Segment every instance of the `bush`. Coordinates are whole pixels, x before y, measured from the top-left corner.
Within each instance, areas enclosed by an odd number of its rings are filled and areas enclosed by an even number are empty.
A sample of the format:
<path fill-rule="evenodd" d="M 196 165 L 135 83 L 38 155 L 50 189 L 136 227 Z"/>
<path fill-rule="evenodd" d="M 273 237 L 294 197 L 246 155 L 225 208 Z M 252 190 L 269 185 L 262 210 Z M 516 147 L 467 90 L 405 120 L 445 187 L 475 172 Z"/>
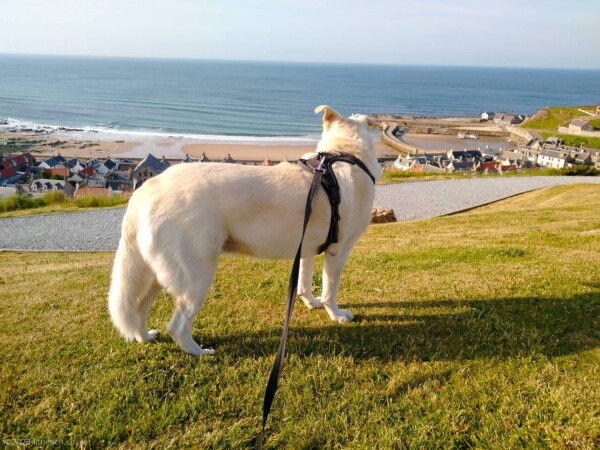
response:
<path fill-rule="evenodd" d="M 57 204 L 61 204 L 67 202 L 67 199 L 62 192 L 58 191 L 52 191 L 47 193 L 43 196 L 43 200 L 45 201 L 47 205 Z"/>
<path fill-rule="evenodd" d="M 600 172 L 599 170 L 595 169 L 595 167 L 590 165 L 577 165 L 567 168 L 563 168 L 561 172 L 563 175 L 572 176 L 599 176 Z"/>
<path fill-rule="evenodd" d="M 41 207 L 46 205 L 44 198 L 31 198 L 25 195 L 21 194 L 15 194 L 8 198 L 0 201 L 0 212 L 9 212 L 17 210 L 27 209 Z"/>
<path fill-rule="evenodd" d="M 108 197 L 88 196 L 76 198 L 74 201 L 78 207 L 106 207 L 115 206 L 127 203 L 128 199 L 119 195 L 113 195 L 112 197 Z"/>

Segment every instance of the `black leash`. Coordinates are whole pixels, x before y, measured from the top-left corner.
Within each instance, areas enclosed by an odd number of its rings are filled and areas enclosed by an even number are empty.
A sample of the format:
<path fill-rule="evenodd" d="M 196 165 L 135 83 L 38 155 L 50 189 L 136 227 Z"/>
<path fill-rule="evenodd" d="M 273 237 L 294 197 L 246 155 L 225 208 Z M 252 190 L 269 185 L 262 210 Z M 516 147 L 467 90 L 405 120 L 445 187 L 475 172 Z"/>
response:
<path fill-rule="evenodd" d="M 320 185 L 324 172 L 322 165 L 326 157 L 323 157 L 320 165 L 314 171 L 314 176 L 309 191 L 305 208 L 305 212 L 301 240 L 294 260 L 288 288 L 286 311 L 284 324 L 279 346 L 270 375 L 265 392 L 263 407 L 263 414 L 262 429 L 259 442 L 258 449 L 262 449 L 266 424 L 277 388 L 283 365 L 290 320 L 295 300 L 299 277 L 299 273 L 302 245 L 306 230 L 312 211 L 312 205 L 314 197 Z"/>

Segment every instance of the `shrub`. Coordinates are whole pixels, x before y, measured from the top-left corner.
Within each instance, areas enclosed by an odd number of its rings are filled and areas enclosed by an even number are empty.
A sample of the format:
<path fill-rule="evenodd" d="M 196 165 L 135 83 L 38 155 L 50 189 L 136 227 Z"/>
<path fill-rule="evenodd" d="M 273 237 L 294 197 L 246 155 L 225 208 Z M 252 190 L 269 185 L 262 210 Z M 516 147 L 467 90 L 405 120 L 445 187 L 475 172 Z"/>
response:
<path fill-rule="evenodd" d="M 17 210 L 27 209 L 39 207 L 47 205 L 44 198 L 31 198 L 25 195 L 21 194 L 15 194 L 3 200 L 0 200 L 0 212 L 9 212 Z"/>
<path fill-rule="evenodd" d="M 57 204 L 61 204 L 67 202 L 67 199 L 62 192 L 58 191 L 53 191 L 46 193 L 43 197 L 43 199 L 47 205 Z"/>
<path fill-rule="evenodd" d="M 562 174 L 569 176 L 599 176 L 600 172 L 599 170 L 595 169 L 595 167 L 590 165 L 576 165 L 571 167 L 562 169 Z"/>
<path fill-rule="evenodd" d="M 126 203 L 128 199 L 119 195 L 114 195 L 110 197 L 87 196 L 76 198 L 74 201 L 77 206 L 82 207 L 107 207 L 120 205 Z"/>

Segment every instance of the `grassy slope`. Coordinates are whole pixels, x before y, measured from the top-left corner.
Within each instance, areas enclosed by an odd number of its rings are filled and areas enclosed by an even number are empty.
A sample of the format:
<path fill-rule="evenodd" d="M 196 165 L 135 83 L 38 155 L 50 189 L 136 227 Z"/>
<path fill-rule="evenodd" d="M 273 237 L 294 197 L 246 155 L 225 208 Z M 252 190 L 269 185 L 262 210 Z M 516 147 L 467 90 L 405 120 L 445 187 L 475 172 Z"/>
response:
<path fill-rule="evenodd" d="M 358 321 L 344 326 L 329 322 L 322 311 L 308 311 L 299 303 L 295 309 L 285 370 L 268 428 L 268 448 L 332 448 L 453 447 L 514 448 L 522 446 L 592 448 L 600 446 L 600 228 L 600 190 L 595 186 L 569 186 L 538 191 L 452 217 L 371 227 L 354 251 L 343 277 L 339 302 L 354 311 Z M 217 356 L 197 359 L 184 355 L 167 336 L 147 345 L 124 343 L 110 326 L 105 303 L 113 254 L 5 254 L 0 257 L 0 346 L 4 363 L 0 366 L 0 436 L 7 438 L 67 439 L 84 440 L 87 447 L 207 448 L 239 448 L 254 444 L 259 429 L 263 391 L 280 333 L 289 262 L 255 261 L 240 257 L 224 257 L 206 307 L 195 322 L 195 339 L 217 349 Z M 163 292 L 149 317 L 150 326 L 164 329 L 171 310 L 171 300 Z"/>
<path fill-rule="evenodd" d="M 586 110 L 594 113 L 595 108 L 591 106 L 575 106 L 573 107 L 558 107 L 546 108 L 547 114 L 544 119 L 527 121 L 520 126 L 522 127 L 539 131 L 543 138 L 546 139 L 551 136 L 555 136 L 561 139 L 568 145 L 579 147 L 583 143 L 585 147 L 595 149 L 600 149 L 600 138 L 585 137 L 561 134 L 556 134 L 559 126 L 578 117 L 586 115 L 578 109 Z"/>
<path fill-rule="evenodd" d="M 558 107 L 544 108 L 547 112 L 546 118 L 539 120 L 529 120 L 523 123 L 520 127 L 553 132 L 557 131 L 559 126 L 578 117 L 586 115 L 578 109 L 582 109 L 587 111 L 594 112 L 595 108 L 591 106 L 575 106 L 571 107 L 562 106 Z"/>

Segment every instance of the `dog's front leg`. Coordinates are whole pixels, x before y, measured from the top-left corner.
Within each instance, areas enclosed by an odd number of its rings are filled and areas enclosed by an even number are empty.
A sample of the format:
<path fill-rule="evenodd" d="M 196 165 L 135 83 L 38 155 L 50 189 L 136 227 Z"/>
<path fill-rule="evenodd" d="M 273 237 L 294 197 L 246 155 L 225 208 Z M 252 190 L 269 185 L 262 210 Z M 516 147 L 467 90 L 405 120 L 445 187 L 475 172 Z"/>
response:
<path fill-rule="evenodd" d="M 331 319 L 340 323 L 348 323 L 354 319 L 353 314 L 348 311 L 338 308 L 336 298 L 342 271 L 346 263 L 349 256 L 349 251 L 343 251 L 339 249 L 335 251 L 326 251 L 324 256 L 323 279 L 323 290 L 321 300 L 323 305 Z"/>
<path fill-rule="evenodd" d="M 312 290 L 312 282 L 314 262 L 314 257 L 306 257 L 301 259 L 300 263 L 299 282 L 297 290 L 297 295 L 300 296 L 306 306 L 310 310 L 323 307 L 323 305 L 320 299 L 314 297 Z"/>

